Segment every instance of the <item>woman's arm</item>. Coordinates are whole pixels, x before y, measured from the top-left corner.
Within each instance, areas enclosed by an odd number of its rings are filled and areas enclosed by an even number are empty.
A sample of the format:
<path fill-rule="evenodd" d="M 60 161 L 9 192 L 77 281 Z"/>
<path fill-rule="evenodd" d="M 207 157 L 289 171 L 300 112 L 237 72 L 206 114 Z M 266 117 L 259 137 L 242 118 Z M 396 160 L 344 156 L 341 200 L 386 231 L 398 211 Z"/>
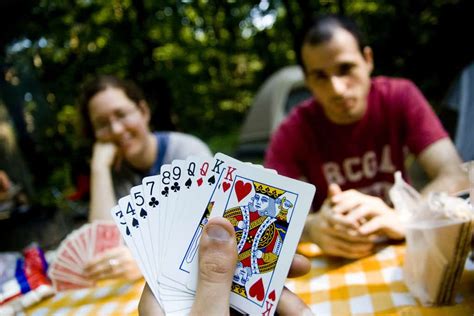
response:
<path fill-rule="evenodd" d="M 110 210 L 116 203 L 116 199 L 113 187 L 112 174 L 111 170 L 116 156 L 117 150 L 116 146 L 110 143 L 100 143 L 98 142 L 94 144 L 91 166 L 91 185 L 90 200 L 89 221 L 98 220 L 111 220 Z"/>

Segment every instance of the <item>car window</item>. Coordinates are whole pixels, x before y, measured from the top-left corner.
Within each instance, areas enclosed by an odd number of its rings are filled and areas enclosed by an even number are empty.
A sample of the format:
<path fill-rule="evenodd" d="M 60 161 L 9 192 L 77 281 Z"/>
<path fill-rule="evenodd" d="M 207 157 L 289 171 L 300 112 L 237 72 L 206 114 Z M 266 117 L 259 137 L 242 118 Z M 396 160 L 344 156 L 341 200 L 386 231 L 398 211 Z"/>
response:
<path fill-rule="evenodd" d="M 311 97 L 311 94 L 307 88 L 303 87 L 300 87 L 292 89 L 288 96 L 287 101 L 285 105 L 285 114 L 287 114 L 294 106 L 298 104 L 302 101 Z"/>

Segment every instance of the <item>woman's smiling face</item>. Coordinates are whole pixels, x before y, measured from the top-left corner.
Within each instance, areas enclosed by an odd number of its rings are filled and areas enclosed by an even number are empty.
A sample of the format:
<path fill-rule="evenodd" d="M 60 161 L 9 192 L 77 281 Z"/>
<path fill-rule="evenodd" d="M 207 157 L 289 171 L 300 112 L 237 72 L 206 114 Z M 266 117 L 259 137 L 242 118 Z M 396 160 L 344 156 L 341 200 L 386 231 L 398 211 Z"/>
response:
<path fill-rule="evenodd" d="M 109 87 L 100 91 L 91 98 L 88 104 L 90 120 L 97 140 L 101 142 L 111 142 L 115 144 L 123 156 L 128 161 L 133 161 L 137 156 L 141 155 L 145 152 L 149 130 L 148 123 L 149 125 L 150 115 L 148 107 L 144 101 L 138 104 L 129 98 L 122 89 L 114 87 Z"/>

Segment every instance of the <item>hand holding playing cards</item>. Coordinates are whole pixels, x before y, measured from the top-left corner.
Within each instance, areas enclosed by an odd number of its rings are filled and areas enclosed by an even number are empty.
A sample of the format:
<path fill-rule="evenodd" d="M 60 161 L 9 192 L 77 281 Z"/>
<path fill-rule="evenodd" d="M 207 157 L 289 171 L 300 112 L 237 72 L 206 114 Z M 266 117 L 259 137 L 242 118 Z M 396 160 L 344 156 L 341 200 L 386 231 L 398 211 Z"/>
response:
<path fill-rule="evenodd" d="M 92 281 L 97 281 L 105 279 L 120 278 L 125 278 L 129 280 L 138 280 L 142 275 L 130 251 L 127 247 L 122 245 L 122 246 L 108 250 L 98 256 L 87 263 L 84 269 L 84 277 Z"/>
<path fill-rule="evenodd" d="M 120 198 L 110 212 L 138 264 L 151 291 L 164 312 L 168 315 L 180 315 L 192 312 L 202 314 L 204 310 L 217 314 L 228 311 L 229 306 L 243 314 L 259 314 L 274 315 L 282 294 L 287 300 L 292 298 L 283 288 L 315 191 L 315 186 L 278 175 L 273 171 L 239 161 L 218 152 L 213 158 L 201 157 L 190 157 L 186 160 L 175 160 L 171 163 L 161 166 L 159 175 L 144 177 L 142 184 L 131 188 L 130 194 Z M 224 233 L 214 234 L 221 225 Z"/>
<path fill-rule="evenodd" d="M 133 271 L 139 273 L 134 265 L 133 259 L 130 255 L 129 250 L 123 246 L 121 235 L 115 224 L 105 221 L 95 221 L 95 222 L 87 224 L 72 232 L 64 239 L 56 252 L 56 257 L 49 267 L 48 272 L 50 278 L 56 291 L 70 290 L 95 286 L 96 280 L 103 279 L 110 277 L 127 276 L 129 279 L 134 277 Z"/>
<path fill-rule="evenodd" d="M 237 258 L 235 234 L 233 226 L 224 218 L 212 218 L 205 227 L 201 239 L 199 249 L 199 264 L 198 283 L 195 300 L 190 314 L 202 315 L 229 315 L 229 301 L 231 284 Z M 311 313 L 308 308 L 296 295 L 285 289 L 282 294 L 277 310 L 281 315 L 292 313 L 296 311 L 305 311 Z M 139 311 L 141 315 L 164 315 L 162 309 L 153 295 L 147 284 L 142 294 L 139 306 Z M 293 262 L 290 272 L 293 276 L 300 276 L 308 272 L 310 265 L 308 260 L 301 256 L 297 256 Z"/>

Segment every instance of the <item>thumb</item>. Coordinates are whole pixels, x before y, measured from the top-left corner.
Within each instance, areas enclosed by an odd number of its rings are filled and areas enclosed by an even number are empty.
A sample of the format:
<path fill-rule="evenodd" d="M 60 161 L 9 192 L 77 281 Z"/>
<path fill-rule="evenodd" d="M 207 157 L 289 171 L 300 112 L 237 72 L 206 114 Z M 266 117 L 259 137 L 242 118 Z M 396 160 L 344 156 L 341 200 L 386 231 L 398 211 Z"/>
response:
<path fill-rule="evenodd" d="M 199 253 L 199 263 L 198 282 L 195 299 L 191 314 L 198 315 L 225 315 L 229 314 L 229 301 L 231 284 L 237 258 L 237 254 L 234 227 L 224 218 L 212 218 L 206 225 L 200 240 Z"/>
<path fill-rule="evenodd" d="M 328 191 L 328 197 L 332 197 L 342 192 L 342 191 L 339 185 L 335 183 L 331 183 L 329 186 Z"/>
<path fill-rule="evenodd" d="M 298 315 L 307 316 L 313 315 L 310 309 L 298 296 L 289 290 L 285 286 L 280 297 L 280 300 L 277 307 L 277 313 L 280 315 L 293 315 L 297 313 Z"/>

